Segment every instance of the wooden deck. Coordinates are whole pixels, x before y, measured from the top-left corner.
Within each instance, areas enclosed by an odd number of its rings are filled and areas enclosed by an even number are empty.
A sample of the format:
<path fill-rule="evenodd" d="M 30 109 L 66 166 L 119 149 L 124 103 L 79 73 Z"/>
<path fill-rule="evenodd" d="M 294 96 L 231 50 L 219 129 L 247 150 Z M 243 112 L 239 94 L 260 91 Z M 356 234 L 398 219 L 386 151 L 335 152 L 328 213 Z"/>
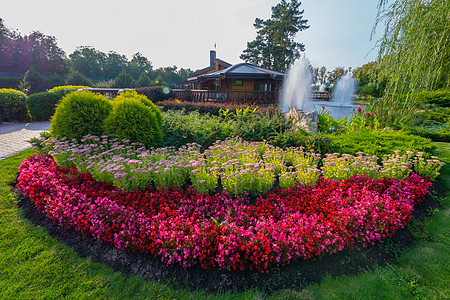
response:
<path fill-rule="evenodd" d="M 268 91 L 231 91 L 225 92 L 213 90 L 173 90 L 177 94 L 177 98 L 184 101 L 228 103 L 230 102 L 237 103 L 260 104 L 260 105 L 267 104 L 275 104 L 278 102 L 279 94 L 278 92 Z M 321 101 L 327 101 L 331 98 L 329 92 L 313 92 L 311 95 L 312 100 Z"/>

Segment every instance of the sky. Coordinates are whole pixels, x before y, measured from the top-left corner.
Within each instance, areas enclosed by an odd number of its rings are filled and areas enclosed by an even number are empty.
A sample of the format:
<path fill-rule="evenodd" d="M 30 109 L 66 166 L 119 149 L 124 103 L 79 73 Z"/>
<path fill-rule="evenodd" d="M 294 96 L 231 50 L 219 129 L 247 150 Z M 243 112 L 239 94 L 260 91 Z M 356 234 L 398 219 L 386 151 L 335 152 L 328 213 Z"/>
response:
<path fill-rule="evenodd" d="M 270 19 L 271 10 L 280 0 L 129 0 L 125 1 L 111 0 L 80 0 L 76 1 L 56 0 L 23 0 L 21 1 L 3 1 L 0 10 L 0 15 L 6 26 L 23 34 L 39 31 L 55 37 L 59 46 L 69 55 L 79 46 L 91 46 L 103 52 L 115 51 L 126 56 L 129 60 L 135 52 L 140 52 L 152 62 L 154 68 L 170 66 L 195 70 L 209 66 L 209 52 L 216 45 L 217 57 L 232 64 L 242 62 L 239 57 L 249 41 L 255 40 L 256 32 L 253 26 L 255 18 Z M 381 36 L 382 29 L 378 28 L 374 39 L 370 41 L 370 34 L 376 18 L 378 0 L 303 0 L 300 8 L 304 10 L 303 19 L 308 20 L 309 29 L 299 32 L 296 37 L 296 41 L 305 44 L 306 50 L 305 54 L 314 67 L 325 66 L 329 72 L 336 67 L 356 68 L 377 58 L 376 40 Z"/>

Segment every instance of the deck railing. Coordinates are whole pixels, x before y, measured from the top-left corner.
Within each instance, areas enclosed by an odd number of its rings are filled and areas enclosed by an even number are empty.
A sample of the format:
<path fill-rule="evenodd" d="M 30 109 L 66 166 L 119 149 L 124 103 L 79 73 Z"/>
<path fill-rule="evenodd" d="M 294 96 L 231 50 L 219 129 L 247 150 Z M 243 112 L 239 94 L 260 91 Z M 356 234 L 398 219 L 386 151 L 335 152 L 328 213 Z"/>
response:
<path fill-rule="evenodd" d="M 175 90 L 178 99 L 186 101 L 203 102 L 233 102 L 237 103 L 260 104 L 276 104 L 278 101 L 278 92 L 268 91 L 230 91 L 226 92 L 213 90 Z M 326 101 L 330 100 L 330 94 L 327 92 L 314 92 L 310 95 L 312 100 Z"/>
<path fill-rule="evenodd" d="M 278 93 L 269 91 L 230 91 L 226 92 L 213 90 L 175 90 L 177 97 L 181 100 L 185 100 L 197 102 L 231 102 L 259 104 L 273 104 L 277 103 L 278 97 Z"/>

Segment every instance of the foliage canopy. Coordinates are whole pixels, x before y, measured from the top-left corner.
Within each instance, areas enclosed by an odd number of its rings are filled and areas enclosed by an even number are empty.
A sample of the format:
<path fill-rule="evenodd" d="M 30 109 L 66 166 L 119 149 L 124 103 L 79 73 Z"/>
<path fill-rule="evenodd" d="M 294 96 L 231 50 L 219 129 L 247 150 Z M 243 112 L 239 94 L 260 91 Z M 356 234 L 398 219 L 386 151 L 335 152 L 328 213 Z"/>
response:
<path fill-rule="evenodd" d="M 304 10 L 299 9 L 301 2 L 294 0 L 289 1 L 283 0 L 272 8 L 272 14 L 270 19 L 265 20 L 258 18 L 255 19 L 254 26 L 257 31 L 256 39 L 247 43 L 247 47 L 239 57 L 243 60 L 261 67 L 277 70 L 284 71 L 292 64 L 294 60 L 300 57 L 300 52 L 305 50 L 304 44 L 293 41 L 297 33 L 310 27 L 306 24 L 308 20 L 303 20 L 303 14 Z"/>
<path fill-rule="evenodd" d="M 387 0 L 380 0 L 377 21 L 374 28 L 380 23 L 384 21 L 385 27 L 384 35 L 379 42 L 379 57 L 381 72 L 389 78 L 387 88 L 390 93 L 410 94 L 417 90 L 444 88 L 449 86 L 450 60 L 450 2 L 445 0 L 396 0 L 386 10 Z"/>

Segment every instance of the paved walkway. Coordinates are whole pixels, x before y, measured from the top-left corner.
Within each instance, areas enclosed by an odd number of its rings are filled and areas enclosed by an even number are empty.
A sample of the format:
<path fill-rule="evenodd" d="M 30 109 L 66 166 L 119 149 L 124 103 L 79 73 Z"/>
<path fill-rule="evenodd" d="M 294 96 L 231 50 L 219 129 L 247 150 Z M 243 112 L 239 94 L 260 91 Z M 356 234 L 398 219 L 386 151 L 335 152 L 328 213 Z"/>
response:
<path fill-rule="evenodd" d="M 32 138 L 40 136 L 40 133 L 50 128 L 50 122 L 46 121 L 47 122 L 23 123 L 11 123 L 3 122 L 0 126 L 0 160 L 31 147 L 31 143 L 26 142 Z"/>

